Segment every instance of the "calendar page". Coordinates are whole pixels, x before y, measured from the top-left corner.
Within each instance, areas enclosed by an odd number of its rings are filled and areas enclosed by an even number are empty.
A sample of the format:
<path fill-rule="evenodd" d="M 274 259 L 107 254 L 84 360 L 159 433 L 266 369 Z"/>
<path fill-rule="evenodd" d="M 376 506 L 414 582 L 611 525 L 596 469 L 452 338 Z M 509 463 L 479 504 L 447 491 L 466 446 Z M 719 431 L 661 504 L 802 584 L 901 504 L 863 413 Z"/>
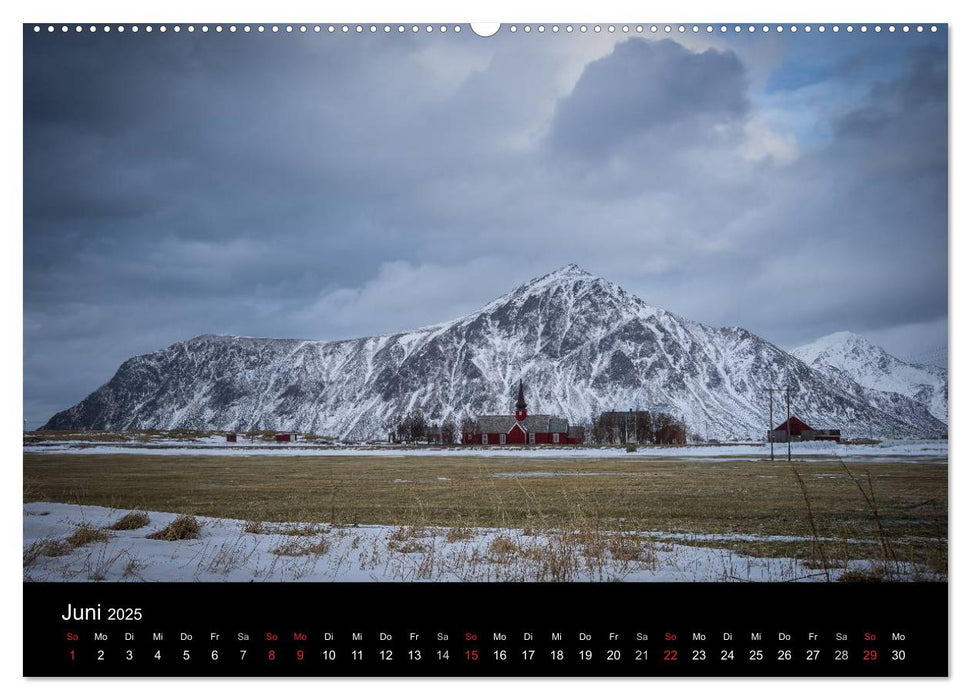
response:
<path fill-rule="evenodd" d="M 676 24 L 633 22 L 474 25 L 449 23 L 28 23 L 23 26 L 23 577 L 25 676 L 948 676 L 948 25 L 930 23 Z"/>

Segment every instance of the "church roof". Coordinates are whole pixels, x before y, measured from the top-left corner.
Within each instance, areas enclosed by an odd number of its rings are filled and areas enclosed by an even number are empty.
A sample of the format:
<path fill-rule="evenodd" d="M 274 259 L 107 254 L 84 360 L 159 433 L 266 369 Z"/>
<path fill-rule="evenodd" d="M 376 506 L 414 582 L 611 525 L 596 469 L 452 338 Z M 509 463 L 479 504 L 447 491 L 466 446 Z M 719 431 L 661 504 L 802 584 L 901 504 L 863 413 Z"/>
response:
<path fill-rule="evenodd" d="M 476 432 L 481 434 L 492 433 L 508 433 L 516 422 L 515 415 L 488 415 L 478 417 L 476 424 Z"/>
<path fill-rule="evenodd" d="M 796 416 L 792 415 L 789 420 L 782 423 L 774 430 L 779 431 L 787 431 L 787 421 L 789 425 L 789 433 L 793 435 L 799 435 L 803 432 L 813 430 L 812 428 Z"/>

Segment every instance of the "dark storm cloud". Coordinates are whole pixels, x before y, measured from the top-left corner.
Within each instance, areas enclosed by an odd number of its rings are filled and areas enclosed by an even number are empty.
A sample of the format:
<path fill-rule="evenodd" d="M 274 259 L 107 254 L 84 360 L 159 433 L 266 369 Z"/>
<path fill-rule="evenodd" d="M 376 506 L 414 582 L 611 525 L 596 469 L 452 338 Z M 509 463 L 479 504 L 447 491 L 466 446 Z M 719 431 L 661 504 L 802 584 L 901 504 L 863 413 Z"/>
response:
<path fill-rule="evenodd" d="M 484 41 L 470 35 L 325 36 L 212 34 L 34 36 L 25 34 L 24 179 L 25 412 L 37 424 L 105 382 L 122 360 L 201 332 L 328 339 L 405 329 L 465 314 L 531 277 L 573 261 L 656 304 L 701 322 L 747 327 L 784 346 L 843 328 L 898 338 L 940 327 L 946 311 L 946 54 L 940 37 L 880 37 L 877 63 L 850 37 L 730 38 L 683 37 L 683 43 L 602 36 L 507 35 Z M 794 71 L 792 57 L 814 60 L 812 70 Z"/>
<path fill-rule="evenodd" d="M 559 103 L 550 130 L 553 149 L 579 152 L 586 155 L 609 155 L 614 149 L 658 131 L 697 134 L 708 131 L 702 124 L 713 121 L 735 121 L 748 110 L 744 68 L 738 56 L 732 52 L 710 49 L 702 53 L 695 53 L 670 40 L 654 42 L 635 40 L 620 43 L 612 53 L 588 65 L 571 93 Z"/>

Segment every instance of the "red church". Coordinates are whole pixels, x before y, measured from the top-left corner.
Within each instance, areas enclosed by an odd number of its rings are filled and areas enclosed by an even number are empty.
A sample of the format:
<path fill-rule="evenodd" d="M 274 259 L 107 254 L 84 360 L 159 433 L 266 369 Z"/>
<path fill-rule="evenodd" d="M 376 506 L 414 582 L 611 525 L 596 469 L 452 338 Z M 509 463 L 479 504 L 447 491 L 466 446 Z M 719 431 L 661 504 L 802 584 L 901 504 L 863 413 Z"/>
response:
<path fill-rule="evenodd" d="M 520 381 L 515 415 L 492 415 L 480 416 L 476 422 L 474 433 L 463 433 L 462 444 L 485 445 L 530 444 L 578 444 L 580 439 L 575 435 L 571 436 L 567 419 L 549 415 L 528 415 L 522 381 Z"/>

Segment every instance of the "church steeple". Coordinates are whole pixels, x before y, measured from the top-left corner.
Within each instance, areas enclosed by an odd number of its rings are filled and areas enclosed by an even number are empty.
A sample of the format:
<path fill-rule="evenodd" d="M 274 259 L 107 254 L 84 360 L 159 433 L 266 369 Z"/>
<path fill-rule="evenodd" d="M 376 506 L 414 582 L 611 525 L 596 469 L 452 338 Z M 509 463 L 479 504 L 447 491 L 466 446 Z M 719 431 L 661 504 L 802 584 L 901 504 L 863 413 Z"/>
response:
<path fill-rule="evenodd" d="M 517 421 L 523 421 L 527 416 L 527 410 L 522 380 L 520 380 L 515 415 Z"/>

